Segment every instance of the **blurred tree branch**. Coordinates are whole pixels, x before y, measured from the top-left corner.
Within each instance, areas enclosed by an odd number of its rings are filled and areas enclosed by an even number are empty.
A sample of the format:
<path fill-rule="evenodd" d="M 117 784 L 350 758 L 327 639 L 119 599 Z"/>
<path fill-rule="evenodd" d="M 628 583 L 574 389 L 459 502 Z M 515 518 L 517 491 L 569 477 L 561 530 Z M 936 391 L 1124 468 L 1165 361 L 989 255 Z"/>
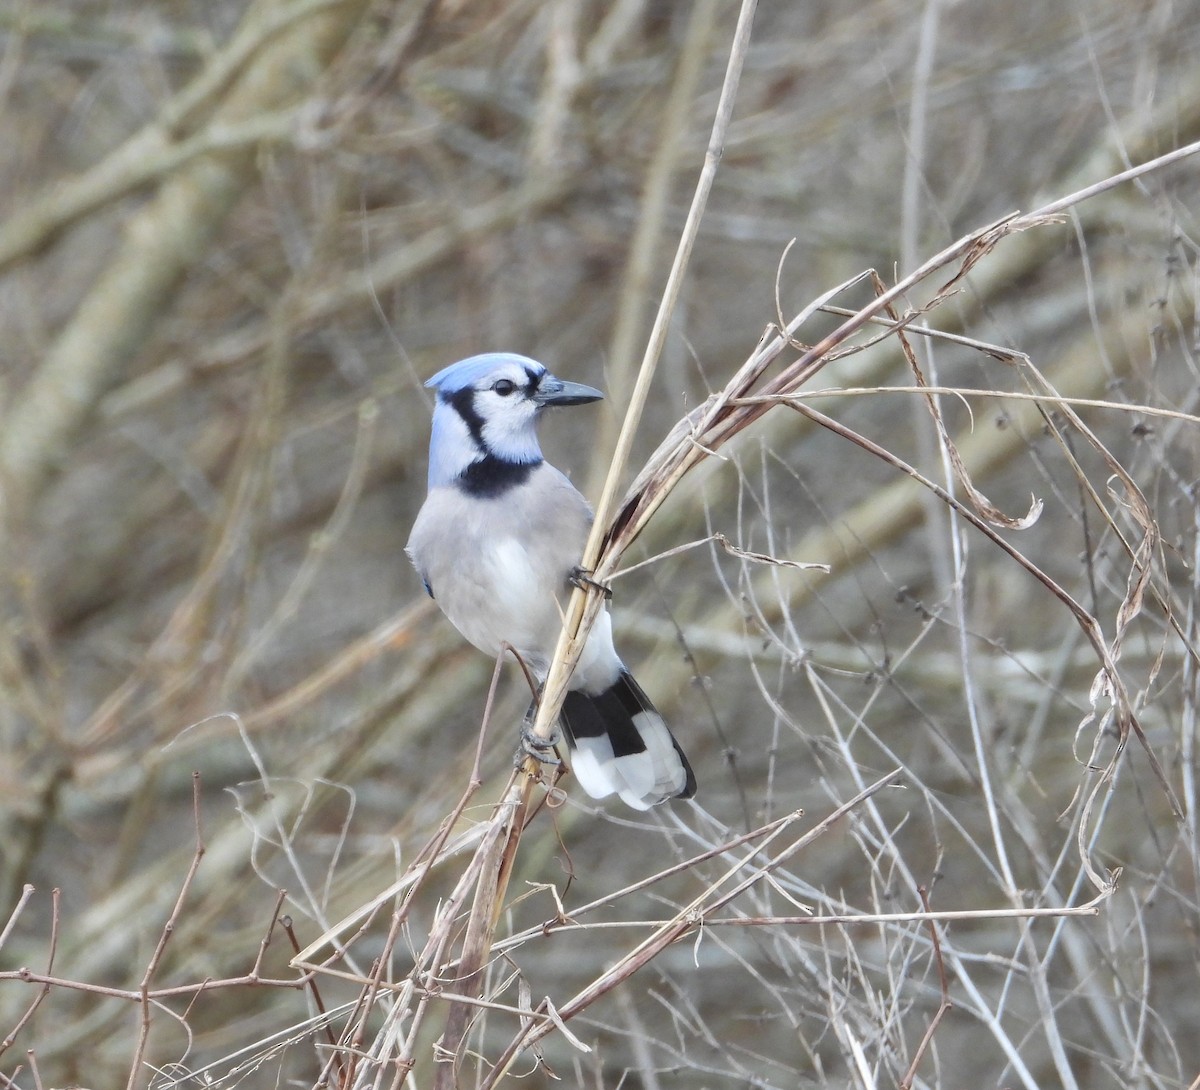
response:
<path fill-rule="evenodd" d="M 118 380 L 149 329 L 169 305 L 181 276 L 203 255 L 204 248 L 254 175 L 256 141 L 221 147 L 220 131 L 244 130 L 306 95 L 355 27 L 367 5 L 366 0 L 260 0 L 247 12 L 242 30 L 184 95 L 173 101 L 158 126 L 144 131 L 61 203 L 57 220 L 44 209 L 37 210 L 23 240 L 17 236 L 3 252 L 10 261 L 101 200 L 152 176 L 129 165 L 144 160 L 152 147 L 166 157 L 175 129 L 216 98 L 207 121 L 208 139 L 216 150 L 180 156 L 178 168 L 162 184 L 151 202 L 128 219 L 123 244 L 56 339 L 35 375 L 15 397 L 0 428 L 0 475 L 18 503 L 28 499 L 64 452 L 72 434 L 92 412 L 98 398 Z"/>

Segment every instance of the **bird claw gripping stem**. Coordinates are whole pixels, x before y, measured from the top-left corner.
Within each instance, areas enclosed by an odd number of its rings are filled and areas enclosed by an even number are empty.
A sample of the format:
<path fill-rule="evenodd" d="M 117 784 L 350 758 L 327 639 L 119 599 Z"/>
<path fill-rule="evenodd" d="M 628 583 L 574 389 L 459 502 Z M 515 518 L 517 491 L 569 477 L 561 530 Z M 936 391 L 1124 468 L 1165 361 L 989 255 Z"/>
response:
<path fill-rule="evenodd" d="M 527 718 L 521 723 L 520 734 L 520 744 L 514 756 L 514 765 L 518 768 L 522 766 L 527 758 L 532 758 L 541 764 L 560 764 L 555 751 L 561 740 L 561 731 L 556 727 L 548 738 L 544 738 L 534 732 L 531 719 Z"/>
<path fill-rule="evenodd" d="M 592 573 L 580 566 L 576 566 L 570 572 L 568 578 L 570 583 L 577 588 L 583 590 L 590 588 L 600 591 L 606 601 L 612 599 L 613 591 L 610 585 L 599 582 L 591 578 Z"/>

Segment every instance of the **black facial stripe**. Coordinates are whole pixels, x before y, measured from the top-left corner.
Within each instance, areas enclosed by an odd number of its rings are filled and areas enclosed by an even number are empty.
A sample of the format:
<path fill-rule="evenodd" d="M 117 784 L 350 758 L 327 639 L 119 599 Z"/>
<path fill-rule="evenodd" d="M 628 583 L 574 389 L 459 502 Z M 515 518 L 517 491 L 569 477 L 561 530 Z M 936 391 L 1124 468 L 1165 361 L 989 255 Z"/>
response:
<path fill-rule="evenodd" d="M 489 453 L 481 460 L 471 463 L 459 478 L 460 486 L 470 496 L 485 498 L 495 497 L 525 482 L 540 462 L 515 463 L 501 459 Z"/>
<path fill-rule="evenodd" d="M 458 478 L 460 486 L 468 495 L 485 498 L 497 496 L 523 483 L 541 462 L 540 458 L 526 462 L 513 462 L 497 456 L 488 449 L 483 436 L 485 422 L 475 405 L 476 390 L 472 387 L 465 387 L 443 396 L 444 400 L 453 407 L 466 426 L 473 442 L 481 457 L 468 465 Z M 541 376 L 527 371 L 533 384 L 539 381 Z"/>
<path fill-rule="evenodd" d="M 539 372 L 529 368 L 525 368 L 526 375 L 528 380 L 524 388 L 526 397 L 531 398 L 535 395 L 545 372 Z"/>
<path fill-rule="evenodd" d="M 476 446 L 481 451 L 485 450 L 482 433 L 484 422 L 482 417 L 475 408 L 474 401 L 475 390 L 471 387 L 464 387 L 448 395 L 443 394 L 443 399 L 454 407 L 460 417 L 465 423 Z"/>

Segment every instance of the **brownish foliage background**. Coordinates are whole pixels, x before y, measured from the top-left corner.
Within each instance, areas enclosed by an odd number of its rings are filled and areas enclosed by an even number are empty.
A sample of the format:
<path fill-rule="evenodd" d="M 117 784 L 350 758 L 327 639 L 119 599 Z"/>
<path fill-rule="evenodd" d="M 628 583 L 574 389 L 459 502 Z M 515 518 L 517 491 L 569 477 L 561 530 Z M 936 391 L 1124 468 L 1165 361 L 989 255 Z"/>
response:
<path fill-rule="evenodd" d="M 274 913 L 279 888 L 301 946 L 389 886 L 465 789 L 491 668 L 437 616 L 400 550 L 424 491 L 428 374 L 478 350 L 515 349 L 609 392 L 609 401 L 546 421 L 546 451 L 596 495 L 707 141 L 737 6 L 624 0 L 58 2 L 0 4 L 0 473 L 4 482 L 0 651 L 0 921 L 21 906 L 0 946 L 0 1086 L 315 1086 L 330 1055 L 307 1025 L 311 992 L 246 982 L 150 1004 L 114 993 L 243 977 L 256 967 L 275 982 L 297 977 Z M 1061 221 L 1005 240 L 929 320 L 937 328 L 1017 351 L 1063 395 L 1109 403 L 1076 410 L 1145 496 L 1162 537 L 1120 648 L 1120 672 L 1181 813 L 1132 741 L 1105 782 L 1117 731 L 1079 624 L 1045 588 L 909 481 L 853 445 L 778 409 L 684 482 L 628 557 L 630 564 L 720 532 L 741 549 L 832 565 L 831 575 L 752 563 L 706 543 L 618 579 L 614 607 L 624 655 L 676 727 L 702 782 L 697 802 L 642 816 L 571 794 L 526 833 L 502 934 L 532 925 L 583 904 L 799 807 L 816 819 L 894 766 L 905 775 L 736 906 L 747 917 L 920 910 L 919 885 L 937 910 L 1064 906 L 1094 897 L 1081 860 L 1122 875 L 1097 916 L 942 924 L 950 1010 L 919 1049 L 942 999 L 928 925 L 715 927 L 667 952 L 569 1025 L 589 1053 L 557 1034 L 544 1041 L 546 1063 L 569 1083 L 602 1086 L 895 1086 L 917 1063 L 914 1086 L 1194 1087 L 1200 1071 L 1196 765 L 1197 443 L 1197 413 L 1197 174 L 1187 159 L 1075 206 Z M 966 232 L 1200 139 L 1200 7 L 1189 1 L 763 3 L 717 181 L 634 455 L 634 465 L 747 358 L 767 326 L 868 266 L 891 280 Z M 1046 502 L 1036 526 L 1004 535 L 1115 635 L 1145 530 L 1131 515 L 1131 495 L 1068 417 L 1014 399 L 944 396 L 941 408 L 977 484 L 1010 515 Z M 813 404 L 946 484 L 945 466 L 922 401 L 878 388 L 913 384 L 891 340 L 826 367 L 813 387 L 872 389 Z M 560 1005 L 637 939 L 619 929 L 563 932 L 494 967 Z M 1027 365 L 951 342 L 933 342 L 925 374 L 940 386 L 1020 392 Z M 514 673 L 503 681 L 470 820 L 483 819 L 509 773 L 515 724 L 527 700 Z M 609 923 L 669 917 L 724 870 L 718 859 L 607 906 Z M 462 1084 L 481 1079 L 517 1021 L 501 1011 L 477 1025 Z M 453 872 L 449 863 L 409 922 L 389 971 L 402 980 Z M 154 955 L 194 852 L 193 771 L 206 850 L 161 957 Z M 411 1085 L 432 1084 L 435 1022 L 423 1034 Z M 322 1000 L 344 1019 L 360 987 L 328 978 Z M 384 920 L 360 939 L 364 966 L 381 948 Z M 835 319 L 819 315 L 798 334 L 811 344 Z"/>

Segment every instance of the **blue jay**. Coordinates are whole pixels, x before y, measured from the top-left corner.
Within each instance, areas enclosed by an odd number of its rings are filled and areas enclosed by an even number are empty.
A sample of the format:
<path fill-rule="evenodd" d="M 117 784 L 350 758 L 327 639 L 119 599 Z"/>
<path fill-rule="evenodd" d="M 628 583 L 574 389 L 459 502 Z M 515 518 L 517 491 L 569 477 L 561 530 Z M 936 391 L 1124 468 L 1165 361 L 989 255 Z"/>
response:
<path fill-rule="evenodd" d="M 560 630 L 569 585 L 576 580 L 593 513 L 584 498 L 560 471 L 543 461 L 535 424 L 544 407 L 586 404 L 604 396 L 594 388 L 556 378 L 539 362 L 513 353 L 488 353 L 454 363 L 425 383 L 438 392 L 432 425 L 427 498 L 416 519 L 406 550 L 431 596 L 465 639 L 490 656 L 497 656 L 504 642 L 515 648 L 540 683 L 544 682 Z M 687 759 L 662 718 L 615 652 L 607 607 L 598 616 L 573 675 L 560 717 L 575 774 L 590 797 L 601 799 L 615 794 L 640 811 L 673 797 L 692 797 L 696 783 Z"/>

